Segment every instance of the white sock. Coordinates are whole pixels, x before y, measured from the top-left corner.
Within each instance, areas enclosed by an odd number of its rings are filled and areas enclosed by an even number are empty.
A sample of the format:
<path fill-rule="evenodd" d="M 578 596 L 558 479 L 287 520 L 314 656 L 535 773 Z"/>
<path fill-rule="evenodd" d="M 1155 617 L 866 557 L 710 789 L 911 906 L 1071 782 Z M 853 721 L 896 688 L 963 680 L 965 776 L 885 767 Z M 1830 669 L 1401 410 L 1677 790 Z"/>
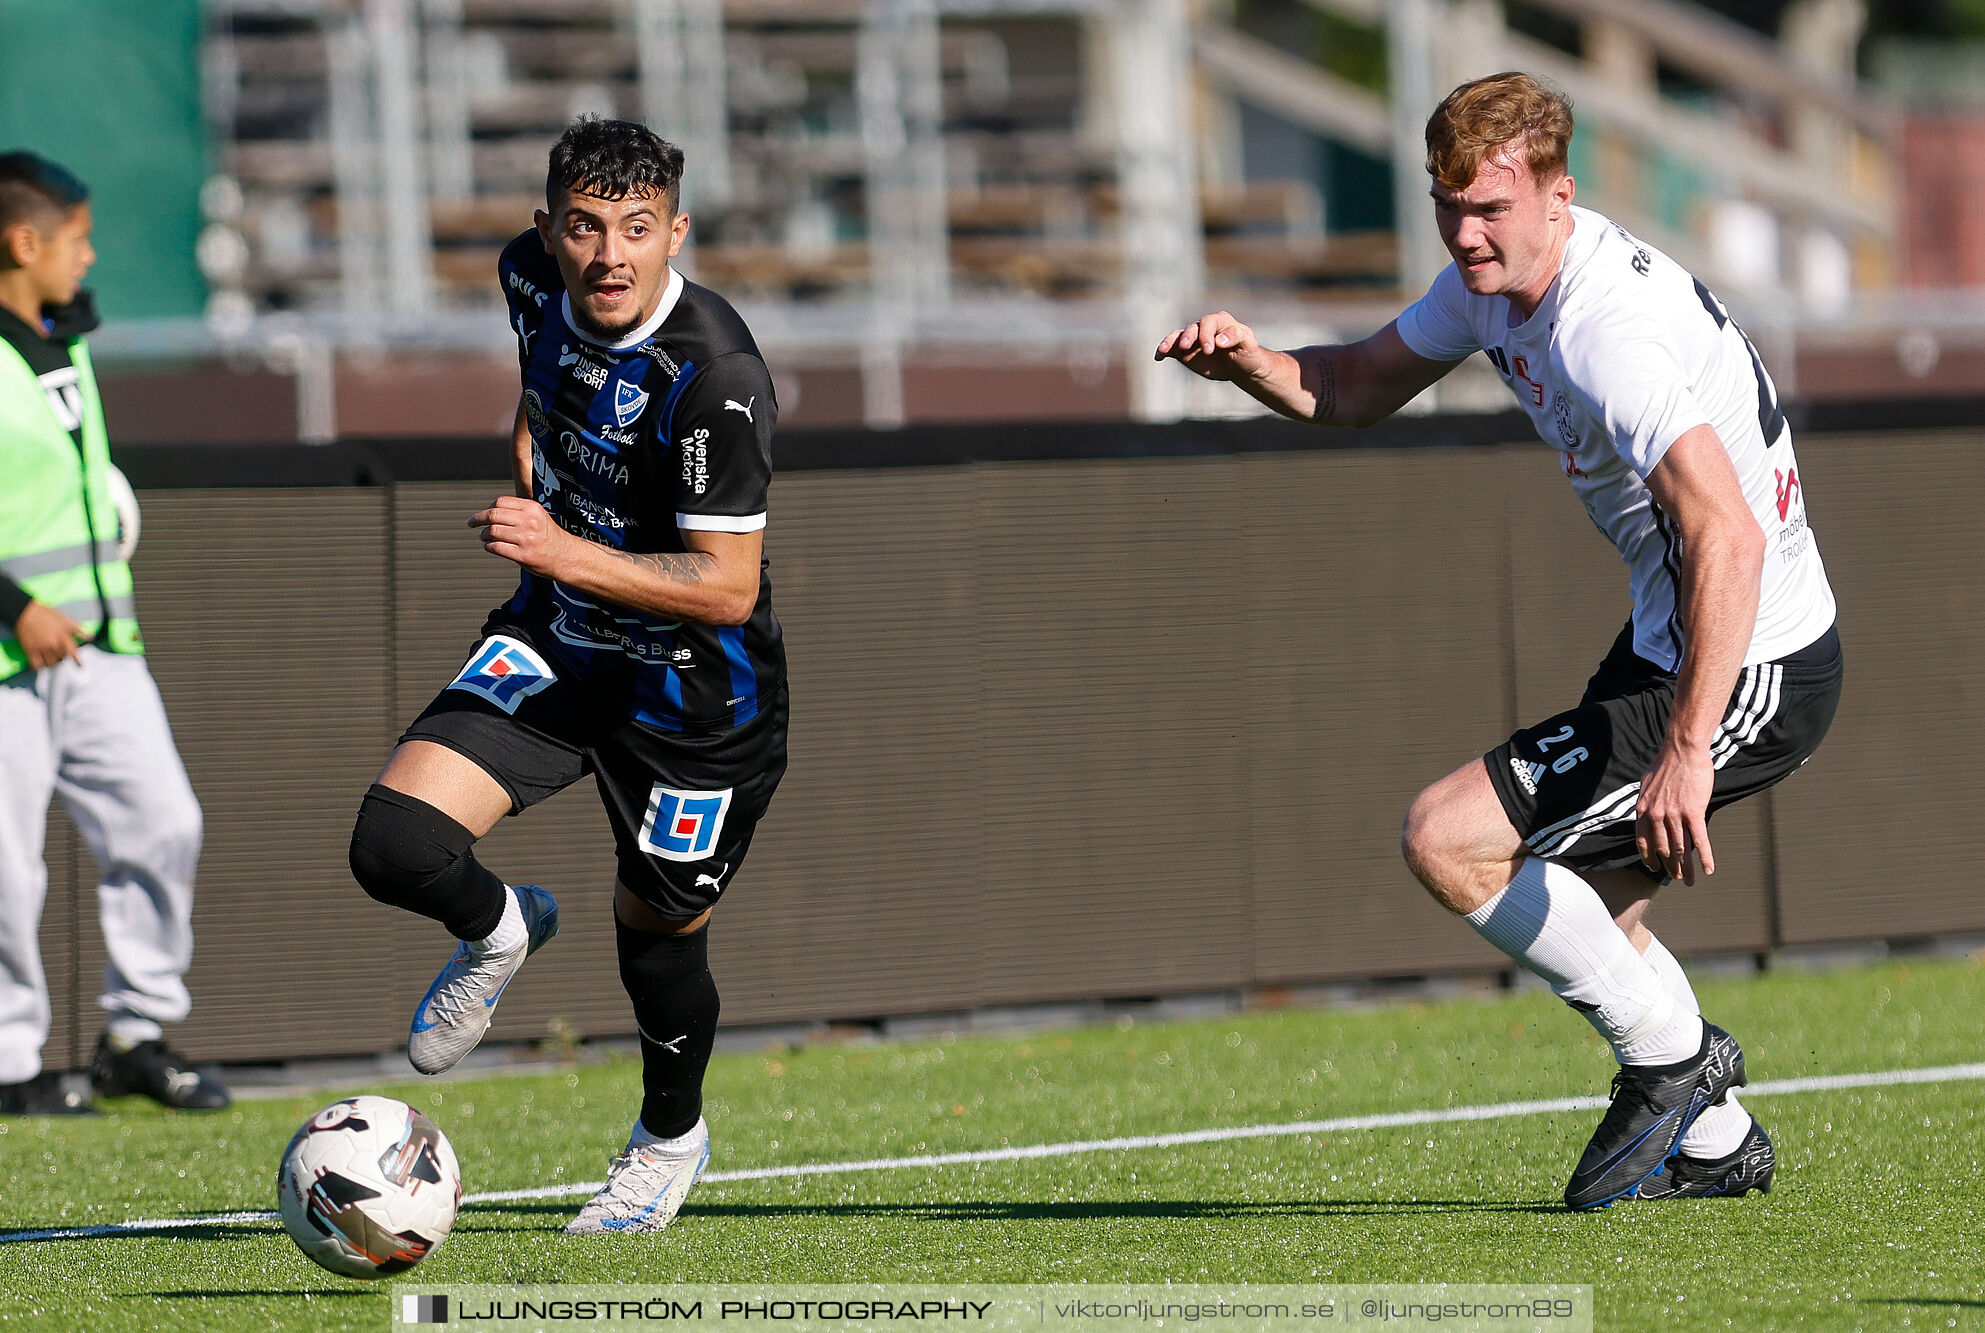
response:
<path fill-rule="evenodd" d="M 495 952 L 510 952 L 522 947 L 527 941 L 528 935 L 519 900 L 515 892 L 506 886 L 504 892 L 505 905 L 499 923 L 491 933 L 482 940 L 469 942 L 472 950 L 480 955 Z"/>
<path fill-rule="evenodd" d="M 656 1147 L 667 1153 L 680 1153 L 687 1150 L 696 1136 L 696 1128 L 702 1124 L 701 1120 L 683 1135 L 672 1138 L 663 1138 L 650 1133 L 637 1115 L 627 1146 L 627 1151 L 631 1152 L 650 1147 Z"/>
<path fill-rule="evenodd" d="M 1735 1152 L 1749 1131 L 1752 1121 L 1750 1113 L 1742 1107 L 1733 1088 L 1720 1104 L 1710 1107 L 1701 1114 L 1680 1141 L 1681 1150 L 1698 1159 L 1717 1159 Z M 1681 965 L 1659 939 L 1650 935 L 1650 942 L 1643 955 L 1677 999 L 1690 1010 L 1699 1014 L 1700 1007 Z"/>
<path fill-rule="evenodd" d="M 1650 933 L 1648 946 L 1643 952 L 1643 957 L 1655 970 L 1669 991 L 1693 1013 L 1700 1014 L 1701 1008 L 1690 983 L 1680 963 L 1661 941 Z"/>
<path fill-rule="evenodd" d="M 1704 1028 L 1699 1017 L 1678 1000 L 1614 922 L 1597 893 L 1577 873 L 1558 863 L 1525 856 L 1508 886 L 1465 919 L 1489 942 L 1550 984 L 1554 992 L 1582 1014 L 1609 1043 L 1621 1064 L 1669 1065 L 1695 1057 L 1701 1051 Z"/>

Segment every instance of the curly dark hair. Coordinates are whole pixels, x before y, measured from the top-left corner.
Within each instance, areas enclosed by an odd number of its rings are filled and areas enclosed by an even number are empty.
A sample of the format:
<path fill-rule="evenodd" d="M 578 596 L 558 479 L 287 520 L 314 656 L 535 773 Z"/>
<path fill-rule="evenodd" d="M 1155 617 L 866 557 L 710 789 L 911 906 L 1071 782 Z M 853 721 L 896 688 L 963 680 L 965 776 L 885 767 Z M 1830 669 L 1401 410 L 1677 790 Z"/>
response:
<path fill-rule="evenodd" d="M 30 151 L 15 150 L 0 154 L 0 229 L 25 221 L 43 223 L 52 216 L 64 218 L 77 207 L 88 200 L 89 191 L 82 181 L 61 166 Z"/>
<path fill-rule="evenodd" d="M 557 212 L 560 193 L 574 190 L 616 201 L 631 195 L 661 197 L 672 215 L 678 207 L 684 158 L 682 151 L 642 124 L 587 115 L 572 122 L 551 150 L 546 186 L 548 211 Z"/>

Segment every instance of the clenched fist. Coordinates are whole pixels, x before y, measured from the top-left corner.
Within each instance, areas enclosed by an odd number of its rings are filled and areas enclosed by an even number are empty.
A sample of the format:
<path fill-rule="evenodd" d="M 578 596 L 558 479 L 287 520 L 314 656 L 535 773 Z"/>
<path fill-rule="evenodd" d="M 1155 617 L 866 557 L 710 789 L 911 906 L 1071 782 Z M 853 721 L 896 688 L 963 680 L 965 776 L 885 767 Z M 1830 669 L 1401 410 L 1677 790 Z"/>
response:
<path fill-rule="evenodd" d="M 467 524 L 478 529 L 485 550 L 509 560 L 537 574 L 555 578 L 571 550 L 571 544 L 582 540 L 563 530 L 536 500 L 510 495 L 497 497 L 490 507 L 471 516 Z"/>

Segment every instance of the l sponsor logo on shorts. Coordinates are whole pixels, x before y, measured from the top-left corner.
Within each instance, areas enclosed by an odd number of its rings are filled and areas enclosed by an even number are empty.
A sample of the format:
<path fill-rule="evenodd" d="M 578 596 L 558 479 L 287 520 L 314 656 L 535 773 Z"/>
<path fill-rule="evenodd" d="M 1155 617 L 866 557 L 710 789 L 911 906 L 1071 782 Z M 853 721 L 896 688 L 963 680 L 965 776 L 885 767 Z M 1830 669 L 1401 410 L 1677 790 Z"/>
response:
<path fill-rule="evenodd" d="M 720 838 L 734 789 L 711 792 L 676 789 L 659 783 L 653 787 L 638 842 L 643 850 L 662 859 L 680 862 L 708 860 Z"/>
<path fill-rule="evenodd" d="M 529 645 L 508 636 L 496 635 L 486 640 L 447 688 L 465 690 L 485 699 L 512 716 L 524 699 L 549 687 L 558 679 L 548 662 Z"/>

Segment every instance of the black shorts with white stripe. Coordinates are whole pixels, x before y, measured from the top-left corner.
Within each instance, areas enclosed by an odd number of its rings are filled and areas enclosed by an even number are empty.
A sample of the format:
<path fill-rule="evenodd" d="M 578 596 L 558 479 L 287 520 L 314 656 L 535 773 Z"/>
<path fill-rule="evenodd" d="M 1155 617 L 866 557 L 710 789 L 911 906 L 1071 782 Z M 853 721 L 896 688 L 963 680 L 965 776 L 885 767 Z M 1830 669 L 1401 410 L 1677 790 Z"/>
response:
<path fill-rule="evenodd" d="M 1588 872 L 1640 865 L 1633 828 L 1640 784 L 1665 739 L 1675 697 L 1676 676 L 1633 652 L 1631 620 L 1588 684 L 1579 706 L 1519 731 L 1483 758 L 1503 807 L 1531 853 Z M 1712 747 L 1715 775 L 1709 813 L 1775 785 L 1807 761 L 1827 734 L 1839 701 L 1843 660 L 1837 629 L 1830 628 L 1814 643 L 1781 659 L 1744 668 Z"/>

